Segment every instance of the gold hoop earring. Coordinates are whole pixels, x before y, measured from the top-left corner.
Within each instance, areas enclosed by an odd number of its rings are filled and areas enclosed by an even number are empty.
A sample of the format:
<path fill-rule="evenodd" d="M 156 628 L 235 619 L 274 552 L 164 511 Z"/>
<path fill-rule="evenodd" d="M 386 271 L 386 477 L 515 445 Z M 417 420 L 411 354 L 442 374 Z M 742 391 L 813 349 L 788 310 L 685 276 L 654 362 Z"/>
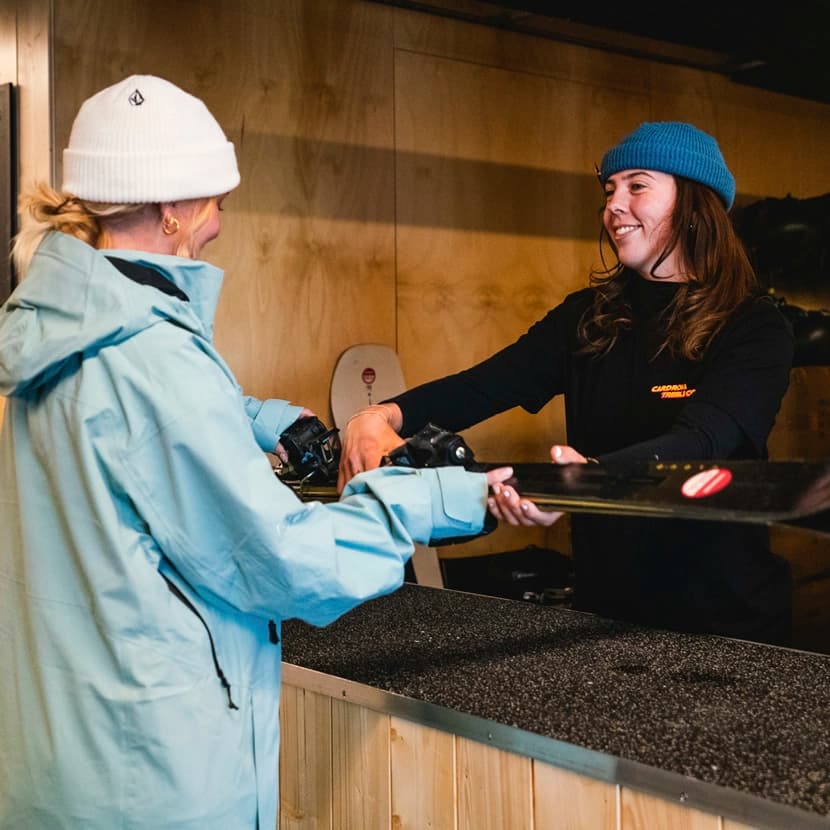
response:
<path fill-rule="evenodd" d="M 164 215 L 162 222 L 162 230 L 165 235 L 172 235 L 178 232 L 180 225 L 179 220 L 175 217 L 168 215 Z"/>

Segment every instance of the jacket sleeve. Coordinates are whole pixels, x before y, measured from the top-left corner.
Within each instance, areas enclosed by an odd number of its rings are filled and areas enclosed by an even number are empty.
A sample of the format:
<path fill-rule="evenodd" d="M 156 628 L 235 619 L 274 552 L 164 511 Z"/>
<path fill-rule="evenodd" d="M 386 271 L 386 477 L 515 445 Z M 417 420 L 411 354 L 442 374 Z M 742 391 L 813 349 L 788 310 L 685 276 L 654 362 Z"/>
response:
<path fill-rule="evenodd" d="M 456 468 L 441 470 L 380 469 L 363 474 L 351 483 L 339 503 L 303 503 L 276 476 L 254 440 L 239 390 L 204 352 L 186 345 L 158 343 L 158 332 L 153 347 L 165 350 L 166 360 L 142 368 L 140 347 L 132 356 L 132 388 L 119 390 L 126 417 L 136 424 L 125 447 L 109 449 L 117 476 L 158 551 L 203 598 L 268 618 L 299 618 L 316 625 L 325 625 L 361 602 L 396 589 L 403 581 L 404 566 L 416 542 L 427 543 L 430 538 L 478 533 L 483 526 L 487 493 L 486 476 Z"/>
<path fill-rule="evenodd" d="M 268 399 L 264 401 L 251 396 L 243 396 L 245 410 L 250 420 L 254 435 L 258 445 L 263 451 L 273 452 L 283 432 L 297 420 L 303 408 L 292 404 L 287 401 L 276 399 Z"/>

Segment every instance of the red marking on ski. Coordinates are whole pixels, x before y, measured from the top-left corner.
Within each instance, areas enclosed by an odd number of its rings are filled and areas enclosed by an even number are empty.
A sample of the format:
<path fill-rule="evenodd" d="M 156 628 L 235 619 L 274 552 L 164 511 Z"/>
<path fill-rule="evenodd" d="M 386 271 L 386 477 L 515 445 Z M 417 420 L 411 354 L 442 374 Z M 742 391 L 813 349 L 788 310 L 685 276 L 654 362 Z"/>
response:
<path fill-rule="evenodd" d="M 703 498 L 715 494 L 728 486 L 732 479 L 732 474 L 728 469 L 714 468 L 697 473 L 683 483 L 681 491 L 686 498 Z"/>

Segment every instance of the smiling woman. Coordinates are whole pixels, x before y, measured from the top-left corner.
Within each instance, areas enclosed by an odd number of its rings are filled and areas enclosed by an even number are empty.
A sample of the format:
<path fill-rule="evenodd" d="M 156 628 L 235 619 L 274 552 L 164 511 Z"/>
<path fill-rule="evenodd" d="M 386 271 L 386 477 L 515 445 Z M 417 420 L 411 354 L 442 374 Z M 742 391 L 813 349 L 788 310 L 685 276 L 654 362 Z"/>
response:
<path fill-rule="evenodd" d="M 457 432 L 516 406 L 536 414 L 556 395 L 564 395 L 569 446 L 553 445 L 550 457 L 556 465 L 591 461 L 618 466 L 656 460 L 766 459 L 768 438 L 789 379 L 793 350 L 792 332 L 776 305 L 760 295 L 752 267 L 729 219 L 736 184 L 714 137 L 683 121 L 641 124 L 604 155 L 599 176 L 605 192 L 602 240 L 616 258 L 609 267 L 591 274 L 588 287 L 570 294 L 514 342 L 470 369 L 423 384 L 384 402 L 385 417 L 353 417 L 343 439 L 342 464 L 368 469 L 397 442 L 431 422 Z M 787 564 L 770 552 L 765 529 L 712 522 L 573 515 L 570 520 L 575 582 L 574 606 L 580 610 L 661 627 L 784 643 L 790 638 L 790 582 Z M 497 487 L 490 509 L 508 524 L 550 526 L 561 514 L 544 512 L 511 487 Z"/>

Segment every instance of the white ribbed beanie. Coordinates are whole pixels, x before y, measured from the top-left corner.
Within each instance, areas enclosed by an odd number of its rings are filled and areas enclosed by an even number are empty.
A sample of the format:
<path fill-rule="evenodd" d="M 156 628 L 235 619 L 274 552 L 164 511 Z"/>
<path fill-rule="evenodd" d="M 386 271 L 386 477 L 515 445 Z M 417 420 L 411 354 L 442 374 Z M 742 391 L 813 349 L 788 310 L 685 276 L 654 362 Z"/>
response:
<path fill-rule="evenodd" d="M 97 93 L 83 103 L 73 123 L 68 147 L 63 151 L 63 190 L 83 199 L 111 203 L 152 203 L 221 195 L 234 189 L 240 181 L 234 147 L 202 101 L 163 79 L 149 75 L 134 75 Z"/>

